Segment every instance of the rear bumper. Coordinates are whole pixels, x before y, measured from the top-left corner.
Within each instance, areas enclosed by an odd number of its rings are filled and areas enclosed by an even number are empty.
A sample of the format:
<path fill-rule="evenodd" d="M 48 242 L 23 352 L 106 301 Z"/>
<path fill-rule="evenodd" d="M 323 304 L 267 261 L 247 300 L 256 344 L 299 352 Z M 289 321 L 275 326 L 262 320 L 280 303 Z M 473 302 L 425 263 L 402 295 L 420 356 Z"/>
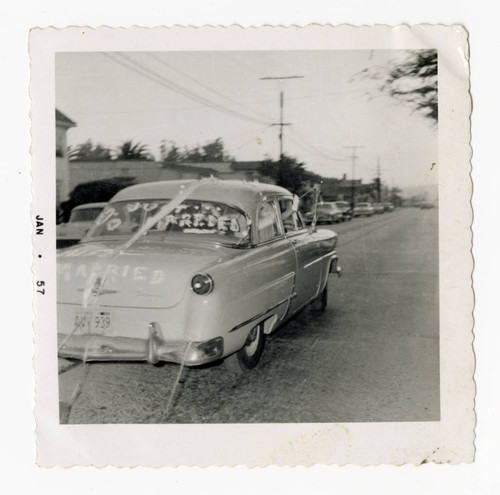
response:
<path fill-rule="evenodd" d="M 164 361 L 193 366 L 204 364 L 221 358 L 223 354 L 223 338 L 219 337 L 207 341 L 193 342 L 178 340 L 164 340 L 160 337 L 161 333 L 158 323 L 150 323 L 149 328 L 149 339 L 143 339 L 124 337 L 112 337 L 96 334 L 70 335 L 58 334 L 58 356 L 64 358 L 72 358 L 87 361 L 145 361 L 154 364 L 160 361 Z"/>

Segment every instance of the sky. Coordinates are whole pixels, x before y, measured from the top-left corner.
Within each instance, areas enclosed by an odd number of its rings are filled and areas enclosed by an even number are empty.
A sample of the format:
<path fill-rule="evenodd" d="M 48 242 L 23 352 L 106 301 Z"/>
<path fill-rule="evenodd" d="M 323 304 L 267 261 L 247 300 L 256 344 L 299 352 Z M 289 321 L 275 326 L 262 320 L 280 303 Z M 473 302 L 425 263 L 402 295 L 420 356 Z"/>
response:
<path fill-rule="evenodd" d="M 158 160 L 161 140 L 172 141 L 181 148 L 205 144 L 221 137 L 226 152 L 241 161 L 279 158 L 279 149 L 280 91 L 284 94 L 283 122 L 291 124 L 284 127 L 283 148 L 285 153 L 304 163 L 307 169 L 326 177 L 354 177 L 368 183 L 380 172 L 382 182 L 389 187 L 417 186 L 437 183 L 437 172 L 431 165 L 438 162 L 437 125 L 410 107 L 376 91 L 381 82 L 355 76 L 363 69 L 386 64 L 392 60 L 403 60 L 409 53 L 395 50 L 316 50 L 298 51 L 117 52 L 61 52 L 56 55 L 56 107 L 78 124 L 68 131 L 68 145 L 75 145 L 89 140 L 113 148 L 129 139 L 145 144 Z M 350 158 L 356 145 L 355 171 Z M 302 76 L 283 80 L 262 77 Z"/>

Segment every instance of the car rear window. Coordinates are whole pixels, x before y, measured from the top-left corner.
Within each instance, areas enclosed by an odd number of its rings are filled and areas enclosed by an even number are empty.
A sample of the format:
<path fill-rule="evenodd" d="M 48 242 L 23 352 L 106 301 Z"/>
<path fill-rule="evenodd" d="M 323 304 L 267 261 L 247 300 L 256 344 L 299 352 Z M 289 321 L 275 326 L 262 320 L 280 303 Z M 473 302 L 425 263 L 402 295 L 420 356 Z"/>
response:
<path fill-rule="evenodd" d="M 205 201 L 187 200 L 173 209 L 165 209 L 170 200 L 142 200 L 138 201 L 127 201 L 117 202 L 107 205 L 95 222 L 95 224 L 84 240 L 99 238 L 114 238 L 118 236 L 133 236 L 150 219 L 156 215 L 158 220 L 144 235 L 160 236 L 182 235 L 201 236 L 227 244 L 239 244 L 249 236 L 249 227 L 246 217 L 240 210 L 222 203 Z"/>

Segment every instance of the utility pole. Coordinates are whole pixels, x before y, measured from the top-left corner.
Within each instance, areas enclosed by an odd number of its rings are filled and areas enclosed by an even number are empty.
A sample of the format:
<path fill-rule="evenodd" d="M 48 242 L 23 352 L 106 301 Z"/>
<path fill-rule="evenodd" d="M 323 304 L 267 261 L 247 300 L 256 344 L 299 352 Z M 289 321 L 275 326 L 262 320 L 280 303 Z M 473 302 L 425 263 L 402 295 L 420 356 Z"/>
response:
<path fill-rule="evenodd" d="M 376 179 L 377 197 L 379 204 L 381 201 L 381 177 L 380 160 L 380 156 L 377 156 L 377 174 Z"/>
<path fill-rule="evenodd" d="M 350 146 L 344 146 L 344 148 L 347 148 L 352 149 L 351 159 L 352 161 L 352 168 L 351 191 L 351 208 L 353 209 L 355 205 L 355 186 L 354 182 L 355 178 L 355 172 L 356 160 L 358 157 L 356 154 L 356 150 L 359 148 L 363 148 L 366 146 L 358 145 L 354 145 Z"/>
<path fill-rule="evenodd" d="M 279 126 L 280 128 L 279 132 L 280 150 L 279 158 L 280 164 L 280 171 L 282 170 L 283 162 L 283 127 L 286 126 L 291 125 L 291 123 L 283 123 L 284 101 L 284 92 L 282 89 L 280 92 L 280 119 L 279 123 L 274 123 L 270 125 L 275 126 Z M 279 80 L 279 81 L 291 79 L 297 79 L 302 78 L 305 76 L 294 75 L 292 76 L 268 77 L 263 77 L 259 80 Z"/>

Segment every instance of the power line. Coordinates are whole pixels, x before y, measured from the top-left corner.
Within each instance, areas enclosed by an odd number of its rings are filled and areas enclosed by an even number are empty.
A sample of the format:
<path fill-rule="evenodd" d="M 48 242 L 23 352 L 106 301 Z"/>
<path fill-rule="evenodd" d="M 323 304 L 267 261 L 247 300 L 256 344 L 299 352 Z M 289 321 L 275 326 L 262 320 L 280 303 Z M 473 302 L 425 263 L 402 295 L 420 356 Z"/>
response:
<path fill-rule="evenodd" d="M 186 97 L 210 107 L 215 108 L 228 114 L 233 115 L 246 120 L 261 124 L 267 123 L 267 121 L 262 120 L 258 120 L 253 117 L 244 114 L 235 110 L 232 110 L 204 97 L 179 85 L 164 77 L 164 76 L 132 59 L 123 54 L 118 54 L 137 67 L 151 74 L 152 74 L 169 87 L 173 91 L 178 93 Z"/>
<path fill-rule="evenodd" d="M 254 110 L 247 107 L 241 103 L 234 100 L 203 83 L 200 81 L 163 60 L 159 57 L 149 52 L 147 54 L 152 58 L 175 72 L 192 81 L 214 94 L 238 106 L 240 106 L 267 120 L 272 120 L 269 116 Z"/>
<path fill-rule="evenodd" d="M 291 134 L 291 138 L 300 146 L 304 149 L 314 153 L 319 156 L 327 160 L 340 162 L 344 162 L 350 159 L 350 157 L 341 158 L 333 156 L 328 152 L 320 149 L 320 148 L 313 145 L 302 137 L 294 130 L 290 128 Z"/>
<path fill-rule="evenodd" d="M 258 120 L 235 110 L 232 110 L 205 98 L 193 92 L 188 90 L 169 80 L 155 71 L 146 67 L 123 54 L 102 52 L 102 54 L 117 63 L 170 90 L 187 98 L 230 115 L 255 123 L 266 124 L 264 120 Z"/>
<path fill-rule="evenodd" d="M 255 140 L 256 140 L 256 138 L 254 134 L 251 138 L 245 140 L 245 141 L 238 145 L 227 150 L 227 153 L 231 153 L 238 150 L 247 144 Z M 257 132 L 261 132 L 271 127 L 272 126 L 268 126 L 264 128 L 257 131 Z"/>

